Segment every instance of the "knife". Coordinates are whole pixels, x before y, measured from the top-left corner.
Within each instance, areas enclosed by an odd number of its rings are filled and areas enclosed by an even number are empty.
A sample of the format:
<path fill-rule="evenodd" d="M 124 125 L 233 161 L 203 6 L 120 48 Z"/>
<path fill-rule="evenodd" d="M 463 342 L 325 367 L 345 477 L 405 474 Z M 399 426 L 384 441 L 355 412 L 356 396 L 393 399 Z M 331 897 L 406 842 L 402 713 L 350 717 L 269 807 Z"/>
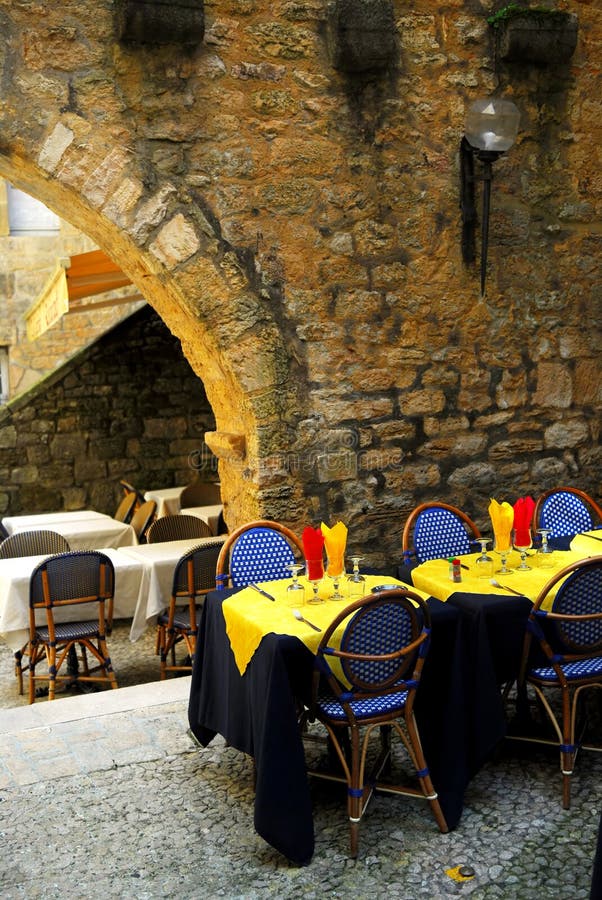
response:
<path fill-rule="evenodd" d="M 275 601 L 275 597 L 274 597 L 270 594 L 259 587 L 255 584 L 251 582 L 248 586 L 254 589 L 259 593 L 268 599 L 272 601 Z"/>

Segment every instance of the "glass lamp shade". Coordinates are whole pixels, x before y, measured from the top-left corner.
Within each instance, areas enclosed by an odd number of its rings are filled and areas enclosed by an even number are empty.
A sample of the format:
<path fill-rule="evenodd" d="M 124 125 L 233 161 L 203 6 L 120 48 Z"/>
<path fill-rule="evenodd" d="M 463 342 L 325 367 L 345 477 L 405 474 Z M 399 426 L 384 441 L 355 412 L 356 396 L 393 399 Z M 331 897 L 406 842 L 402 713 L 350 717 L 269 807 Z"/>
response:
<path fill-rule="evenodd" d="M 518 131 L 520 115 L 519 111 L 513 102 L 496 98 L 478 99 L 469 107 L 466 120 L 465 135 L 467 140 L 472 147 L 484 151 L 503 152 L 509 149 L 515 141 Z"/>

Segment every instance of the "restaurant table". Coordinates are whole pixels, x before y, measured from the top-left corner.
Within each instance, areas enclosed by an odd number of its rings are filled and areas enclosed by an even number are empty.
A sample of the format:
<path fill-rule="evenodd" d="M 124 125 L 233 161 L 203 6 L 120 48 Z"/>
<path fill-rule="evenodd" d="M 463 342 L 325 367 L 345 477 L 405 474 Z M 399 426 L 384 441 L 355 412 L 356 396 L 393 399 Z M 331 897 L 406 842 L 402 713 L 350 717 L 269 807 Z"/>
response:
<path fill-rule="evenodd" d="M 184 510 L 181 509 L 180 498 L 185 486 L 147 491 L 144 496 L 146 500 L 154 500 L 157 504 L 157 517 L 179 514 L 181 512 L 199 517 L 209 525 L 213 534 L 217 536 L 220 520 L 220 516 L 223 511 L 223 504 L 212 504 L 195 507 L 188 507 Z"/>
<path fill-rule="evenodd" d="M 132 526 L 93 510 L 80 510 L 7 517 L 3 518 L 2 523 L 9 535 L 19 532 L 46 529 L 54 531 L 64 536 L 68 542 L 71 550 L 84 550 L 114 548 L 137 544 L 137 537 Z"/>
<path fill-rule="evenodd" d="M 19 650 L 27 642 L 29 635 L 29 588 L 31 575 L 36 566 L 49 556 L 47 555 L 0 559 L 0 638 L 5 641 L 12 650 Z M 112 561 L 115 573 L 114 608 L 113 619 L 131 619 L 138 605 L 148 592 L 149 571 L 138 561 L 130 558 L 113 548 L 106 548 L 101 551 Z M 64 607 L 55 611 L 56 621 L 82 621 L 89 614 L 91 618 L 97 618 L 97 609 L 79 606 Z M 40 609 L 36 614 L 36 620 L 41 624 L 45 622 L 45 613 Z"/>
<path fill-rule="evenodd" d="M 130 640 L 136 642 L 148 627 L 156 624 L 157 617 L 169 604 L 171 595 L 174 571 L 177 563 L 184 554 L 195 547 L 217 542 L 215 537 L 163 542 L 120 548 L 119 553 L 145 567 L 147 575 L 147 587 L 145 595 L 141 593 L 133 615 Z"/>
<path fill-rule="evenodd" d="M 461 618 L 464 643 L 473 648 L 472 654 L 464 659 L 465 681 L 488 698 L 491 714 L 505 723 L 504 733 L 521 732 L 529 722 L 524 693 L 517 695 L 516 715 L 511 723 L 506 722 L 501 686 L 516 679 L 520 666 L 527 621 L 533 602 L 547 581 L 559 570 L 584 557 L 580 552 L 554 550 L 552 567 L 538 568 L 532 556 L 527 561 L 534 564 L 530 572 L 524 573 L 515 571 L 520 559 L 514 551 L 509 557 L 508 564 L 515 569 L 511 575 L 504 577 L 498 573 L 493 576 L 501 584 L 521 592 L 521 596 L 500 589 L 477 577 L 474 567 L 478 554 L 462 555 L 461 561 L 468 569 L 462 569 L 462 582 L 454 583 L 449 580 L 449 565 L 447 560 L 431 560 L 416 566 L 401 566 L 398 570 L 399 577 L 422 590 L 427 590 L 434 596 L 457 609 Z M 478 719 L 474 719 L 468 727 L 475 731 L 480 727 Z M 481 701 L 476 697 L 469 708 L 480 709 Z M 478 680 L 470 670 L 472 666 L 479 674 Z M 499 567 L 499 558 L 493 553 L 494 563 Z M 533 646 L 534 660 L 539 650 Z"/>
<path fill-rule="evenodd" d="M 602 555 L 602 529 L 598 529 L 574 535 L 570 541 L 570 547 L 571 551 L 578 552 L 585 556 Z"/>
<path fill-rule="evenodd" d="M 203 747 L 209 744 L 216 734 L 222 734 L 228 744 L 254 757 L 256 776 L 254 820 L 258 834 L 299 866 L 310 861 L 314 846 L 313 819 L 302 737 L 298 725 L 298 703 L 309 701 L 315 656 L 295 633 L 298 625 L 291 616 L 291 633 L 265 633 L 242 675 L 237 665 L 228 636 L 222 606 L 225 599 L 237 593 L 234 589 L 209 593 L 205 600 L 197 639 L 188 712 L 191 730 Z M 449 827 L 454 828 L 461 817 L 465 786 L 490 755 L 505 730 L 497 707 L 492 707 L 484 686 L 479 691 L 474 681 L 480 676 L 476 666 L 467 669 L 462 662 L 472 649 L 464 644 L 459 612 L 452 605 L 431 598 L 427 601 L 432 615 L 431 644 L 416 697 L 415 712 L 430 773 Z M 316 607 L 304 606 L 304 612 L 308 619 L 317 618 Z M 330 602 L 333 617 L 341 608 L 341 603 Z M 475 718 L 481 723 L 477 732 L 471 727 Z M 380 582 L 392 582 L 391 577 L 379 577 Z M 253 606 L 246 591 L 245 605 Z M 399 819 L 403 821 L 403 809 L 400 805 Z"/>

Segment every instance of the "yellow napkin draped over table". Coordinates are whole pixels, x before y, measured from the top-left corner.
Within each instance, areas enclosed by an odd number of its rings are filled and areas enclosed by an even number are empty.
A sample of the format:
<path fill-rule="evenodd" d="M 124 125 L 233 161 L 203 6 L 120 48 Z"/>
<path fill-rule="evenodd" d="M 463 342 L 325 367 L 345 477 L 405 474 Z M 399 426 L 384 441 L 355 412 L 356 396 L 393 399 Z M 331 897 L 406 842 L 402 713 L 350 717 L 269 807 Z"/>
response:
<path fill-rule="evenodd" d="M 505 501 L 500 504 L 496 500 L 492 498 L 489 505 L 488 510 L 491 519 L 494 537 L 494 548 L 498 551 L 509 551 L 512 547 L 511 534 L 514 522 L 514 511 L 512 506 Z"/>
<path fill-rule="evenodd" d="M 321 528 L 323 536 L 328 560 L 327 571 L 327 575 L 341 575 L 344 571 L 344 559 L 348 530 L 344 523 L 339 521 L 331 528 L 321 522 Z"/>
<path fill-rule="evenodd" d="M 287 578 L 279 581 L 262 582 L 258 585 L 276 598 L 272 602 L 251 588 L 245 588 L 223 600 L 222 607 L 227 633 L 238 670 L 242 675 L 264 636 L 269 633 L 286 634 L 297 637 L 315 655 L 322 635 L 295 618 L 287 600 L 286 589 L 290 582 Z M 324 631 L 341 610 L 348 606 L 348 601 L 326 601 L 320 604 L 298 604 L 301 614 Z M 398 585 L 413 591 L 426 600 L 429 595 L 389 576 L 366 575 L 366 595 L 374 586 L 385 584 Z M 306 587 L 306 579 L 302 576 L 298 581 Z"/>

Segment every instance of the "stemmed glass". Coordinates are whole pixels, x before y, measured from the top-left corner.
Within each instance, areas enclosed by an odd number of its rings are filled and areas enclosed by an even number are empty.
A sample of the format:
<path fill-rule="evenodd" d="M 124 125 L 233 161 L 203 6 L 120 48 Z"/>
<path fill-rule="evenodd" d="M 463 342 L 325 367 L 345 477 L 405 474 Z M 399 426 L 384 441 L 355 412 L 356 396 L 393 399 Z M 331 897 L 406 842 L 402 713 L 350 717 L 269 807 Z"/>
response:
<path fill-rule="evenodd" d="M 526 562 L 527 550 L 532 547 L 532 539 L 531 530 L 528 528 L 522 528 L 514 531 L 514 547 L 520 554 L 520 564 L 515 571 L 530 571 L 531 567 Z M 520 544 L 517 540 L 517 535 L 520 536 Z"/>
<path fill-rule="evenodd" d="M 478 557 L 475 562 L 476 573 L 478 578 L 490 579 L 492 577 L 494 569 L 494 559 L 487 554 L 487 545 L 491 542 L 490 539 L 477 539 L 477 541 L 481 546 L 481 556 Z"/>
<path fill-rule="evenodd" d="M 543 568 L 549 568 L 553 566 L 554 552 L 548 543 L 548 538 L 552 530 L 541 528 L 537 530 L 537 534 L 541 536 L 541 546 L 537 551 L 537 556 L 538 564 Z"/>
<path fill-rule="evenodd" d="M 286 595 L 287 599 L 287 605 L 294 607 L 296 607 L 303 604 L 303 601 L 305 590 L 304 586 L 298 581 L 300 571 L 303 570 L 304 566 L 296 563 L 286 564 L 286 568 L 291 571 L 292 583 L 287 586 L 287 591 Z"/>
<path fill-rule="evenodd" d="M 511 546 L 508 541 L 508 546 L 503 549 L 499 547 L 497 539 L 494 544 L 494 552 L 500 556 L 501 568 L 496 570 L 496 574 L 509 575 L 513 573 L 513 570 L 507 567 L 507 557 L 511 550 Z"/>
<path fill-rule="evenodd" d="M 319 585 L 324 575 L 323 558 L 312 560 L 306 559 L 305 563 L 307 580 L 312 586 L 313 593 L 307 602 L 311 604 L 318 604 L 324 602 L 319 595 Z"/>
<path fill-rule="evenodd" d="M 360 574 L 359 567 L 359 563 L 362 561 L 363 557 L 354 556 L 349 558 L 353 565 L 353 571 L 347 577 L 347 584 L 349 599 L 352 600 L 359 599 L 364 596 L 366 588 L 366 580 L 364 576 Z"/>
<path fill-rule="evenodd" d="M 341 576 L 344 574 L 344 567 L 342 557 L 341 559 L 331 560 L 328 561 L 327 574 L 333 583 L 334 592 L 331 596 L 330 599 L 335 601 L 344 600 L 345 598 L 339 589 Z"/>

